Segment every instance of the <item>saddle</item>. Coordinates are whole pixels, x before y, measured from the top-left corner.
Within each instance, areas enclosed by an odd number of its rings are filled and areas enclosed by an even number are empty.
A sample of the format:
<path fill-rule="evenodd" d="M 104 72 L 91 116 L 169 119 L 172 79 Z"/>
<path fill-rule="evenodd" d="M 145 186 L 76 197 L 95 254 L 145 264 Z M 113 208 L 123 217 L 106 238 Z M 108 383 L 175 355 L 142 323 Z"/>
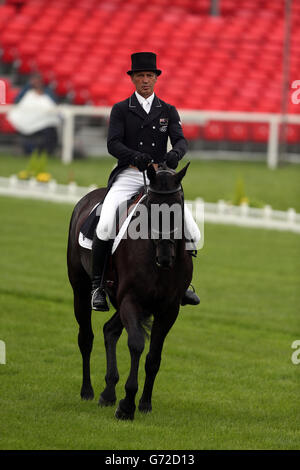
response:
<path fill-rule="evenodd" d="M 142 188 L 121 206 L 121 210 L 117 214 L 118 218 L 116 222 L 117 231 L 117 235 L 114 241 L 112 249 L 112 253 L 115 251 L 122 238 L 131 219 L 134 214 L 136 209 L 138 205 L 141 201 L 146 195 L 143 188 Z M 80 230 L 79 237 L 79 243 L 83 248 L 92 249 L 93 238 L 97 226 L 101 216 L 102 206 L 104 201 L 99 201 L 94 207 L 91 211 L 86 219 L 83 223 Z"/>

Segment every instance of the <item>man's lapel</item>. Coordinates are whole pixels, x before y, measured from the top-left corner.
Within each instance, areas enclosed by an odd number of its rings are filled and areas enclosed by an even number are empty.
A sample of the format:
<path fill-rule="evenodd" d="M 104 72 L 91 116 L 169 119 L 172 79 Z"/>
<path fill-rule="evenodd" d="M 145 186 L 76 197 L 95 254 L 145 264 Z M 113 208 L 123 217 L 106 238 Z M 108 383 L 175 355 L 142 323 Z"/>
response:
<path fill-rule="evenodd" d="M 140 116 L 144 121 L 147 116 L 147 114 L 140 104 L 134 92 L 130 97 L 129 100 L 129 110 L 135 113 Z"/>
<path fill-rule="evenodd" d="M 155 94 L 150 111 L 146 118 L 144 122 L 144 126 L 145 125 L 157 118 L 161 113 L 162 109 L 162 105 L 158 97 Z"/>
<path fill-rule="evenodd" d="M 160 101 L 156 95 L 154 97 L 151 108 L 149 114 L 147 114 L 140 104 L 134 92 L 133 95 L 130 96 L 129 101 L 129 110 L 139 115 L 143 120 L 143 125 L 146 125 L 152 121 L 157 117 L 159 116 L 162 110 L 162 105 Z"/>

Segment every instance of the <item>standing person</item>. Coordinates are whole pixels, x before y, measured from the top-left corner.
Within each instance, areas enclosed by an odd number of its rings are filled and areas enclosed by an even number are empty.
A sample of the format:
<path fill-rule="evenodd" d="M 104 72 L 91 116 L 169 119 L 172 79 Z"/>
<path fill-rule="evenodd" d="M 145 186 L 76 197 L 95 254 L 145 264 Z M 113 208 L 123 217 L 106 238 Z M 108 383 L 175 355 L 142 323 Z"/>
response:
<path fill-rule="evenodd" d="M 8 113 L 8 119 L 21 135 L 24 154 L 29 155 L 36 149 L 39 153 L 45 151 L 50 155 L 54 154 L 58 144 L 58 137 L 57 128 L 60 123 L 55 96 L 49 88 L 44 86 L 41 76 L 35 72 L 31 77 L 29 82 L 19 93 L 15 99 L 15 105 L 12 110 Z"/>
<path fill-rule="evenodd" d="M 19 91 L 18 95 L 14 98 L 14 103 L 19 103 L 28 91 L 33 90 L 34 90 L 40 94 L 45 94 L 49 96 L 53 102 L 57 102 L 55 95 L 50 87 L 44 85 L 41 75 L 36 72 L 31 75 L 28 83 Z"/>
<path fill-rule="evenodd" d="M 109 256 L 112 244 L 111 237 L 113 230 L 116 211 L 120 204 L 134 195 L 143 184 L 143 173 L 151 162 L 157 164 L 165 161 L 168 167 L 172 169 L 176 168 L 180 159 L 184 156 L 187 150 L 187 143 L 184 137 L 178 112 L 175 107 L 159 99 L 154 93 L 154 89 L 157 79 L 161 72 L 156 66 L 156 54 L 149 52 L 138 52 L 131 55 L 132 66 L 128 73 L 136 89 L 134 93 L 129 98 L 114 105 L 111 111 L 107 143 L 109 153 L 118 159 L 118 164 L 109 177 L 108 186 L 108 191 L 103 203 L 100 218 L 93 241 L 92 254 L 92 308 L 96 310 L 105 311 L 109 310 L 105 288 L 104 274 L 107 260 Z M 187 207 L 185 213 L 185 219 L 193 239 L 197 243 L 201 236 L 197 225 Z M 187 290 L 182 303 L 195 305 L 201 302 L 199 298 L 192 290 Z M 172 149 L 167 153 L 167 145 L 168 137 L 170 137 Z"/>

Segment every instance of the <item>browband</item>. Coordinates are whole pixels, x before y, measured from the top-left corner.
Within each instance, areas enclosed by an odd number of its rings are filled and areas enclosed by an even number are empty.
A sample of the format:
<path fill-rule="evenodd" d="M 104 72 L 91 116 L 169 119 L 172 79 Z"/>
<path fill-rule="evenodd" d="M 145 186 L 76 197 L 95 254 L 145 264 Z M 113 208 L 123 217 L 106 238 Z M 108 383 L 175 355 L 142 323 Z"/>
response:
<path fill-rule="evenodd" d="M 157 190 L 150 187 L 149 186 L 148 191 L 158 194 L 170 194 L 181 191 L 181 186 L 176 187 L 178 188 L 167 190 Z"/>

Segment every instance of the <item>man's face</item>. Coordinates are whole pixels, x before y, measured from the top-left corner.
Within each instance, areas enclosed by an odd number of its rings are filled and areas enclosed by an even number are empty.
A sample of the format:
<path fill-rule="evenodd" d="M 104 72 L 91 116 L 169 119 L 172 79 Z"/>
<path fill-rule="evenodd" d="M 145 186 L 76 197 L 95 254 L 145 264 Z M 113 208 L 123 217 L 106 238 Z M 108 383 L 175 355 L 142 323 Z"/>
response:
<path fill-rule="evenodd" d="M 30 83 L 33 89 L 40 92 L 43 90 L 43 84 L 42 79 L 38 76 L 34 75 L 36 76 L 32 76 L 30 80 Z"/>
<path fill-rule="evenodd" d="M 144 71 L 140 72 L 135 72 L 131 77 L 132 81 L 136 88 L 136 90 L 139 94 L 145 98 L 147 98 L 152 95 L 157 78 L 157 75 L 153 72 L 148 71 Z"/>

